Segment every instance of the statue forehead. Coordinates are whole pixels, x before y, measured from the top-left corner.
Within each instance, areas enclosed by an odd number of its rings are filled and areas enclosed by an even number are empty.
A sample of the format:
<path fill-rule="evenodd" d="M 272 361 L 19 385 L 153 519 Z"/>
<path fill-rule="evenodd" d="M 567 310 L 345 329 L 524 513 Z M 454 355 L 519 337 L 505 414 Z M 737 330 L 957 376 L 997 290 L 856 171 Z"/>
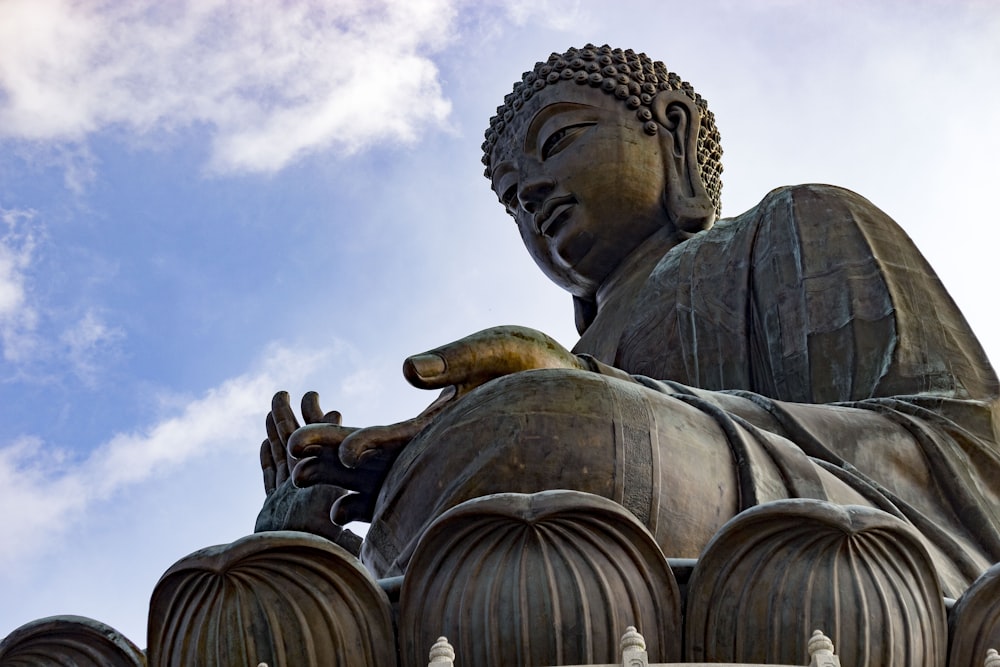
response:
<path fill-rule="evenodd" d="M 582 49 L 571 48 L 562 55 L 553 53 L 546 62 L 537 62 L 533 71 L 525 72 L 521 81 L 516 83 L 490 122 L 483 145 L 486 176 L 490 178 L 494 162 L 493 149 L 507 134 L 508 126 L 515 123 L 523 126 L 525 107 L 537 107 L 537 102 L 531 102 L 549 88 L 558 88 L 562 91 L 571 91 L 574 85 L 588 97 L 591 91 L 619 101 L 635 114 L 649 134 L 656 134 L 657 130 L 649 105 L 657 91 L 682 89 L 696 99 L 693 89 L 675 74 L 669 72 L 661 62 L 654 62 L 644 54 L 638 54 L 630 50 L 613 49 L 606 45 L 599 48 L 589 44 Z"/>
<path fill-rule="evenodd" d="M 614 101 L 586 86 L 578 86 L 571 81 L 554 86 L 550 86 L 524 103 L 506 124 L 491 152 L 491 162 L 494 166 L 506 160 L 516 160 L 524 146 L 524 137 L 536 116 L 544 109 L 558 103 L 582 104 L 618 112 Z"/>
<path fill-rule="evenodd" d="M 526 133 L 532 122 L 541 111 L 555 104 L 566 103 L 592 106 L 629 118 L 634 118 L 636 114 L 616 99 L 591 87 L 578 85 L 570 80 L 546 87 L 521 105 L 517 112 L 513 113 L 498 138 L 491 151 L 490 163 L 494 167 L 503 161 L 517 160 L 522 151 Z"/>

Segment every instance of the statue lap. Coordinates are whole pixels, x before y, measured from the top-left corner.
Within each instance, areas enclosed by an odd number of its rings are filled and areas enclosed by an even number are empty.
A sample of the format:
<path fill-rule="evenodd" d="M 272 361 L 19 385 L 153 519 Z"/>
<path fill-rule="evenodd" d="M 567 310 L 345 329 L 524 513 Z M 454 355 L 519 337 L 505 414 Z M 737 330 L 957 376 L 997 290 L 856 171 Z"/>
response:
<path fill-rule="evenodd" d="M 667 393 L 629 381 L 588 371 L 558 370 L 527 371 L 494 380 L 475 390 L 441 416 L 406 447 L 385 482 L 361 557 L 380 576 L 401 575 L 421 533 L 443 512 L 467 500 L 496 493 L 533 493 L 557 488 L 582 491 L 614 500 L 630 511 L 651 531 L 667 556 L 695 557 L 721 526 L 749 504 L 739 477 L 753 475 L 753 504 L 792 497 L 813 496 L 848 504 L 867 504 L 863 496 L 811 461 L 787 439 L 741 421 L 735 427 L 740 434 L 726 433 L 734 427 L 686 396 Z M 813 493 L 788 486 L 789 465 L 793 465 L 816 485 Z M 740 438 L 740 451 L 734 451 L 733 437 Z M 727 401 L 750 402 L 732 396 Z"/>

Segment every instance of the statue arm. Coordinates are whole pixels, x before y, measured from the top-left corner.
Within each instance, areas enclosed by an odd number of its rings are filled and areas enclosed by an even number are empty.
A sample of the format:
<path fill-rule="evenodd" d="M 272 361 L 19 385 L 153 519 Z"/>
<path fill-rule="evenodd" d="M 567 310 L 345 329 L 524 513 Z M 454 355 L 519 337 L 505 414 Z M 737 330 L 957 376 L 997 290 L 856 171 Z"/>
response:
<path fill-rule="evenodd" d="M 463 398 L 471 391 L 493 379 L 520 372 L 543 369 L 561 369 L 588 370 L 588 362 L 569 351 L 552 338 L 536 330 L 518 326 L 499 326 L 483 330 L 442 346 L 407 358 L 403 366 L 404 377 L 414 386 L 423 389 L 443 389 L 438 399 L 415 418 L 392 425 L 369 427 L 351 435 L 338 444 L 339 458 L 344 465 L 354 468 L 371 457 L 395 457 L 408 442 L 433 421 L 436 416 Z"/>
<path fill-rule="evenodd" d="M 306 424 L 301 427 L 284 392 L 276 394 L 266 421 L 268 437 L 261 446 L 261 460 L 267 497 L 256 526 L 259 530 L 296 529 L 330 537 L 330 530 L 337 536 L 345 523 L 370 520 L 379 491 L 391 465 L 405 446 L 441 413 L 477 387 L 493 379 L 523 371 L 547 368 L 587 369 L 587 361 L 577 357 L 547 335 L 526 327 L 504 326 L 487 329 L 432 350 L 407 358 L 402 369 L 407 380 L 420 389 L 443 389 L 438 397 L 417 417 L 388 425 L 378 425 L 360 429 L 341 426 L 338 412 L 323 413 L 314 391 L 303 396 L 302 414 Z"/>

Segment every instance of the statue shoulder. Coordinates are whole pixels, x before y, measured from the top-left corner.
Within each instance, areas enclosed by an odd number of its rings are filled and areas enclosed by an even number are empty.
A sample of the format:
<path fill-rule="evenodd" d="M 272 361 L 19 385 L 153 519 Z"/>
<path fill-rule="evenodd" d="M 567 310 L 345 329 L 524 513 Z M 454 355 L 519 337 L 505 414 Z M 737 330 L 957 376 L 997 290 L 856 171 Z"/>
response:
<path fill-rule="evenodd" d="M 869 236 L 868 231 L 878 229 L 912 247 L 912 243 L 896 222 L 868 199 L 846 188 L 824 184 L 801 184 L 778 187 L 767 193 L 757 205 L 736 216 L 719 220 L 714 227 L 694 237 L 695 243 L 682 244 L 677 250 L 679 254 L 697 250 L 704 243 L 717 243 L 724 240 L 728 243 L 751 246 L 764 239 L 779 242 L 773 235 L 780 230 L 796 229 L 793 234 L 778 233 L 781 243 L 798 243 L 805 236 L 836 234 L 845 227 L 855 228 L 848 234 L 863 237 Z M 837 255 L 838 247 L 825 249 L 828 255 Z"/>
<path fill-rule="evenodd" d="M 798 262 L 804 262 L 806 271 L 825 272 L 846 261 L 870 261 L 881 266 L 881 259 L 901 254 L 920 258 L 922 264 L 924 260 L 910 238 L 892 218 L 866 198 L 845 188 L 822 184 L 805 184 L 780 187 L 769 192 L 758 205 L 732 219 L 721 220 L 717 226 L 718 238 L 732 239 L 747 248 L 750 263 L 759 267 L 764 255 L 793 252 Z"/>
<path fill-rule="evenodd" d="M 818 252 L 809 253 L 808 259 L 822 266 L 856 254 L 869 256 L 882 239 L 892 244 L 901 244 L 909 253 L 919 254 L 909 238 L 896 222 L 865 197 L 845 188 L 823 184 L 802 184 L 778 187 L 772 190 L 755 206 L 739 215 L 719 220 L 716 225 L 675 248 L 665 259 L 664 264 L 684 262 L 684 257 L 698 255 L 697 265 L 700 271 L 705 261 L 706 248 L 726 248 L 719 258 L 726 264 L 725 272 L 732 273 L 734 262 L 752 265 L 759 261 L 761 252 L 792 252 L 802 260 L 798 248 L 805 242 Z"/>
<path fill-rule="evenodd" d="M 827 220 L 839 213 L 851 212 L 869 217 L 874 216 L 891 220 L 886 214 L 868 199 L 857 193 L 842 187 L 825 184 L 802 184 L 779 187 L 771 190 L 752 211 L 758 213 L 775 212 L 784 207 L 796 207 L 792 209 L 787 209 L 789 213 L 811 213 L 813 218 L 817 217 Z M 819 213 L 826 215 L 815 215 Z"/>

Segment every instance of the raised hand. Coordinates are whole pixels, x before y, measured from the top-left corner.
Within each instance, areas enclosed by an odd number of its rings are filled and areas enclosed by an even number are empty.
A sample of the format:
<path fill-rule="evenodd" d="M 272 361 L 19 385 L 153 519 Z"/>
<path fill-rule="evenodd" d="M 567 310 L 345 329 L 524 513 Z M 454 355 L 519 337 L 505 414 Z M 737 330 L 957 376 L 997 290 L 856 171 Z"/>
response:
<path fill-rule="evenodd" d="M 288 393 L 283 391 L 275 394 L 272 400 L 272 408 L 266 417 L 265 426 L 268 437 L 261 444 L 261 464 L 264 477 L 265 492 L 269 496 L 288 479 L 296 461 L 288 458 L 288 439 L 300 426 L 296 417 L 291 408 Z M 308 392 L 302 398 L 302 415 L 307 424 L 321 423 L 332 425 L 347 432 L 354 430 L 340 427 L 341 415 L 336 410 L 324 414 L 319 406 L 319 395 L 315 392 Z"/>
<path fill-rule="evenodd" d="M 331 518 L 339 525 L 354 520 L 366 521 L 371 519 L 378 493 L 392 463 L 404 447 L 443 410 L 472 390 L 490 380 L 513 373 L 544 368 L 584 369 L 580 360 L 549 336 L 525 327 L 503 326 L 484 330 L 443 346 L 408 358 L 404 363 L 403 372 L 408 381 L 416 387 L 443 390 L 437 399 L 417 417 L 394 424 L 359 429 L 342 426 L 339 412 L 322 412 L 316 393 L 312 392 L 303 397 L 302 413 L 307 425 L 300 426 L 284 392 L 276 393 L 267 422 L 268 438 L 262 446 L 262 462 L 274 460 L 273 466 L 264 464 L 265 488 L 279 488 L 288 476 L 298 488 L 311 488 L 317 485 L 330 485 L 355 492 L 342 494 L 333 503 Z"/>
<path fill-rule="evenodd" d="M 303 396 L 301 412 L 306 424 L 300 427 L 286 392 L 278 392 L 272 401 L 272 409 L 266 420 L 268 439 L 262 444 L 261 455 L 266 491 L 286 485 L 285 495 L 306 498 L 313 493 L 329 501 L 324 510 L 328 521 L 341 525 L 354 521 L 370 521 L 376 497 L 391 463 L 390 454 L 372 456 L 362 464 L 351 469 L 340 462 L 339 452 L 341 443 L 358 428 L 341 426 L 341 415 L 338 411 L 324 412 L 320 407 L 318 393 L 309 392 Z M 325 493 L 313 489 L 329 489 Z"/>
<path fill-rule="evenodd" d="M 321 483 L 302 488 L 293 485 L 292 474 L 296 460 L 288 455 L 287 446 L 290 436 L 301 427 L 290 406 L 287 392 L 278 392 L 272 400 L 272 409 L 265 420 L 268 437 L 261 445 L 260 455 L 266 498 L 256 523 L 255 532 L 274 530 L 297 530 L 324 536 L 357 554 L 361 539 L 340 525 L 347 522 L 332 520 L 332 507 L 351 493 L 345 488 L 337 484 Z M 340 414 L 336 412 L 323 413 L 319 407 L 318 394 L 309 391 L 302 399 L 302 413 L 306 423 L 328 425 L 349 432 L 353 430 L 339 426 Z"/>

